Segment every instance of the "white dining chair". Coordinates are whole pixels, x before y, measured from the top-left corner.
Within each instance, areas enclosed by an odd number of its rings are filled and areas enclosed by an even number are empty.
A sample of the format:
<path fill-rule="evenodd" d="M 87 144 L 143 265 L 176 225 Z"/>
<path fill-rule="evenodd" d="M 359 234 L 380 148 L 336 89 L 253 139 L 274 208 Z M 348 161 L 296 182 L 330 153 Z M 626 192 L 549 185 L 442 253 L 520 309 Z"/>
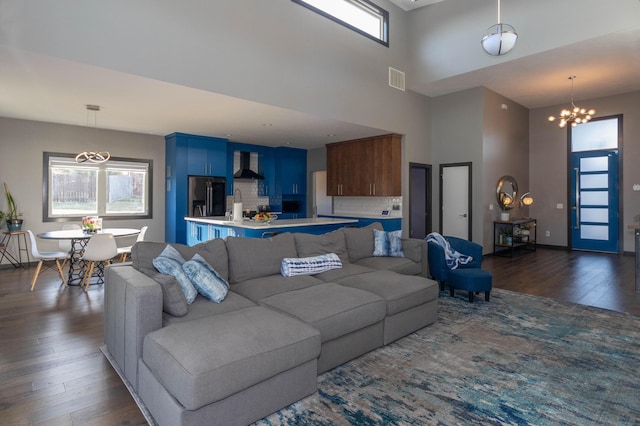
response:
<path fill-rule="evenodd" d="M 104 271 L 104 267 L 110 264 L 112 259 L 117 255 L 117 245 L 112 234 L 96 234 L 91 237 L 85 247 L 82 259 L 85 263 L 85 271 L 82 283 L 84 286 L 84 291 L 87 292 L 93 275 L 96 263 L 98 265 L 97 273 L 98 279 L 98 283 L 103 283 Z"/>
<path fill-rule="evenodd" d="M 121 262 L 125 262 L 127 258 L 131 253 L 132 247 L 132 245 L 124 247 L 119 247 L 117 250 L 117 254 L 119 257 L 119 261 Z M 140 231 L 140 232 L 137 237 L 136 242 L 139 242 L 144 241 L 145 235 L 148 228 L 148 226 L 143 226 Z"/>
<path fill-rule="evenodd" d="M 60 264 L 60 259 L 64 262 L 69 258 L 70 254 L 69 252 L 60 251 L 56 252 L 50 252 L 40 251 L 37 246 L 36 238 L 32 231 L 28 230 L 31 246 L 31 254 L 34 259 L 38 259 L 38 264 L 31 283 L 31 291 L 33 291 L 38 278 L 42 272 L 47 269 L 52 269 L 54 265 L 48 265 L 47 262 L 54 262 L 57 270 L 65 286 L 68 285 L 63 273 L 63 267 L 64 263 Z M 44 265 L 45 269 L 41 269 Z"/>

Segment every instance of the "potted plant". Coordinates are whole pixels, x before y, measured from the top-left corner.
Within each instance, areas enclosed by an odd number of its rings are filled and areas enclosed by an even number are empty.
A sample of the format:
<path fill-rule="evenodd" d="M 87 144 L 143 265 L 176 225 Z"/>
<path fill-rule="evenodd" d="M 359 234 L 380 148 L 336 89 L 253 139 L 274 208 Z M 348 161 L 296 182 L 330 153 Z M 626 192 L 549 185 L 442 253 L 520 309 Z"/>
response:
<path fill-rule="evenodd" d="M 501 221 L 509 221 L 509 215 L 508 211 L 514 207 L 514 201 L 512 197 L 508 194 L 504 192 L 500 192 L 498 199 L 502 211 L 501 214 Z"/>
<path fill-rule="evenodd" d="M 24 220 L 19 218 L 19 216 L 22 216 L 22 212 L 19 212 L 17 208 L 16 202 L 8 188 L 8 187 L 5 181 L 4 185 L 5 193 L 7 201 L 7 211 L 0 211 L 0 220 L 6 220 L 7 225 L 9 232 L 17 231 L 21 230 L 23 221 Z"/>

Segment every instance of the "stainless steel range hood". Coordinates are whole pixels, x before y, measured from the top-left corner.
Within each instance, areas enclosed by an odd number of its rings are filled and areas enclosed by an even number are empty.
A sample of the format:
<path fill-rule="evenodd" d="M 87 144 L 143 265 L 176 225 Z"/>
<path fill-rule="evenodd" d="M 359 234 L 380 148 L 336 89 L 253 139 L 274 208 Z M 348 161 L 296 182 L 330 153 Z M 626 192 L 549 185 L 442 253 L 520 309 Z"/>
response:
<path fill-rule="evenodd" d="M 234 179 L 264 179 L 264 177 L 255 171 L 251 169 L 251 152 L 241 151 L 240 154 L 240 169 L 234 173 Z"/>

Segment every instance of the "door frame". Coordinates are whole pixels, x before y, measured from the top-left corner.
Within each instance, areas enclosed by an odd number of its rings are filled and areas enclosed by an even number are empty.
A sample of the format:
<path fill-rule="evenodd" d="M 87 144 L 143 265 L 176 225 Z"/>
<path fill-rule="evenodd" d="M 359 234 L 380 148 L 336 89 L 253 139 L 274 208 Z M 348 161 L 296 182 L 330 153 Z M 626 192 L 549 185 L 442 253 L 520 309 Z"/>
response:
<path fill-rule="evenodd" d="M 472 227 L 473 217 L 472 194 L 473 191 L 472 186 L 472 162 L 461 162 L 457 163 L 448 163 L 440 164 L 439 171 L 439 229 L 441 233 L 443 230 L 443 176 L 444 168 L 449 167 L 462 167 L 466 166 L 468 169 L 468 194 L 467 192 L 468 202 L 468 240 L 472 242 Z"/>
<path fill-rule="evenodd" d="M 411 168 L 418 168 L 425 169 L 425 180 L 426 202 L 425 200 L 426 208 L 426 214 L 429 219 L 427 225 L 427 234 L 433 231 L 432 198 L 432 166 L 428 164 L 409 162 L 409 176 L 410 180 L 409 185 L 409 191 L 411 188 Z M 412 222 L 411 224 L 412 210 L 412 198 L 409 196 L 409 225 L 408 236 L 411 236 Z"/>
<path fill-rule="evenodd" d="M 594 118 L 590 121 L 597 121 L 617 118 L 618 120 L 618 214 L 618 254 L 624 254 L 624 246 L 623 207 L 623 196 L 621 196 L 621 188 L 624 188 L 623 181 L 623 114 L 612 115 Z M 567 182 L 567 232 L 568 250 L 573 251 L 572 226 L 571 227 L 572 214 L 572 210 L 569 204 L 572 192 L 571 184 L 572 156 L 572 137 L 571 126 L 567 126 L 567 172 L 566 176 Z"/>

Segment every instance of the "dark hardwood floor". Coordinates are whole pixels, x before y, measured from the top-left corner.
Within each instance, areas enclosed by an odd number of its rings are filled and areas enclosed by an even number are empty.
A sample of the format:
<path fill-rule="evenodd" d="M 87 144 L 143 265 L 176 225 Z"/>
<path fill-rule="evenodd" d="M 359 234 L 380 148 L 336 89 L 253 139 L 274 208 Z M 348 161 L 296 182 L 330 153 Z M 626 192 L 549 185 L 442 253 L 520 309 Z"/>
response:
<path fill-rule="evenodd" d="M 125 387 L 98 349 L 103 343 L 103 288 L 93 285 L 87 294 L 78 287 L 61 287 L 55 273 L 49 270 L 41 276 L 34 292 L 29 291 L 30 281 L 35 268 L 25 270 L 9 268 L 0 270 L 0 424 L 15 425 L 43 424 L 60 425 L 130 425 L 145 424 L 144 419 Z M 634 257 L 568 251 L 540 248 L 535 252 L 513 259 L 488 256 L 482 266 L 494 274 L 494 287 L 611 309 L 640 314 L 640 295 L 635 293 L 634 280 Z"/>

